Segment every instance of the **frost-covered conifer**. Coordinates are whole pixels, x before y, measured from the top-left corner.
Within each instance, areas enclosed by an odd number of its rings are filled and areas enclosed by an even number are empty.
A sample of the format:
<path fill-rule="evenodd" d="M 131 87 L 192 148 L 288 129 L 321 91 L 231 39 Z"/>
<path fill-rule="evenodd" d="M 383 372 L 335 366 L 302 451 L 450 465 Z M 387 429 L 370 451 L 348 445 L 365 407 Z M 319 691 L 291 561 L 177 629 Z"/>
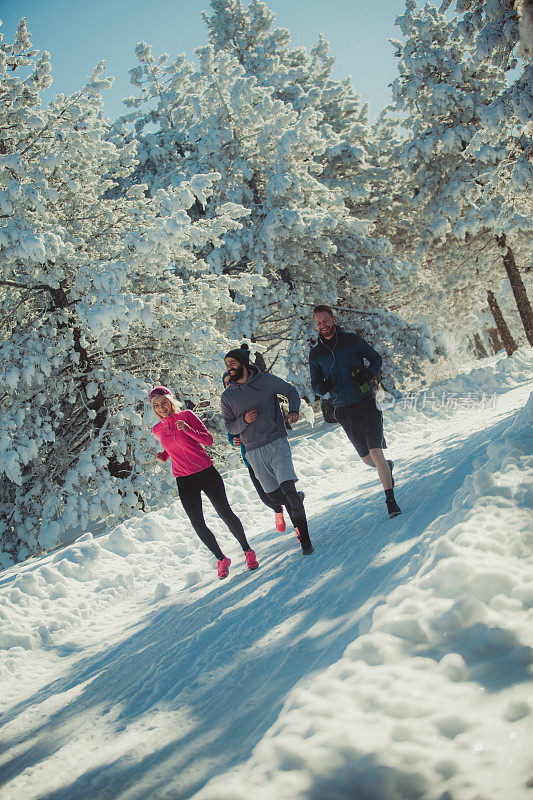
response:
<path fill-rule="evenodd" d="M 531 133 L 531 121 L 533 117 L 533 13 L 531 0 L 460 0 L 455 0 L 455 10 L 459 16 L 455 24 L 455 35 L 464 39 L 473 47 L 478 60 L 493 63 L 509 74 L 509 86 L 495 95 L 486 116 L 488 125 L 497 130 L 501 120 L 514 120 Z M 452 5 L 453 0 L 443 0 L 441 8 L 443 12 Z"/>
<path fill-rule="evenodd" d="M 454 21 L 454 28 L 473 46 L 478 57 L 482 60 L 490 59 L 504 69 L 510 65 L 518 39 L 518 16 L 516 4 L 513 0 L 454 0 L 444 0 L 441 5 L 440 10 L 442 14 L 453 4 L 459 17 Z"/>
<path fill-rule="evenodd" d="M 482 126 L 476 138 L 478 149 L 484 151 L 500 138 L 503 130 L 511 134 L 507 157 L 503 160 L 487 166 L 487 176 L 491 171 L 490 182 L 492 190 L 511 207 L 515 206 L 517 194 L 530 199 L 533 195 L 533 9 L 530 0 L 455 0 L 455 8 L 460 17 L 456 20 L 454 35 L 467 40 L 474 48 L 473 58 L 481 62 L 495 64 L 505 72 L 507 80 L 504 87 L 495 92 L 483 113 Z M 533 313 L 522 278 L 516 266 L 514 245 L 508 236 L 509 223 L 502 228 L 498 241 L 527 339 L 533 346 Z M 526 257 L 532 263 L 530 235 Z M 453 0 L 444 0 L 441 10 L 448 8 Z M 525 214 L 531 216 L 531 203 L 526 203 Z M 510 227 L 517 229 L 516 217 Z"/>
<path fill-rule="evenodd" d="M 531 175 L 531 161 L 533 125 L 533 14 L 531 0 L 455 0 L 455 8 L 459 16 L 454 23 L 454 37 L 462 38 L 472 46 L 472 57 L 480 62 L 496 64 L 506 75 L 508 81 L 494 93 L 483 115 L 483 122 L 488 138 L 497 138 L 502 126 L 513 127 L 518 130 L 514 173 L 521 173 L 521 181 L 529 173 L 528 182 L 531 190 L 533 186 Z M 452 0 L 444 0 L 440 11 L 445 10 L 452 4 Z"/>
<path fill-rule="evenodd" d="M 354 206 L 365 192 L 362 170 L 368 168 L 361 143 L 368 133 L 359 100 L 346 82 L 331 81 L 331 60 L 322 41 L 309 57 L 302 48 L 290 50 L 288 31 L 272 30 L 273 17 L 262 2 L 253 1 L 246 12 L 238 0 L 212 2 L 213 14 L 208 19 L 211 44 L 197 52 L 201 66 L 197 74 L 182 56 L 170 64 L 167 57 L 156 58 L 147 44 L 137 47 L 139 65 L 132 72 L 133 82 L 141 92 L 127 101 L 135 111 L 121 121 L 122 135 L 139 136 L 139 178 L 153 189 L 182 181 L 191 172 L 216 170 L 222 175 L 208 203 L 196 208 L 199 216 L 212 217 L 219 203 L 236 202 L 251 211 L 243 229 L 225 236 L 223 245 L 203 254 L 212 272 L 240 275 L 255 271 L 269 282 L 254 292 L 253 299 L 235 319 L 235 330 L 255 341 L 268 353 L 267 357 L 308 395 L 307 350 L 312 327 L 311 308 L 317 302 L 330 302 L 361 310 L 356 325 L 378 346 L 383 340 L 397 357 L 395 375 L 399 382 L 420 367 L 420 361 L 436 350 L 428 328 L 414 327 L 387 310 L 387 296 L 411 268 L 396 259 L 386 238 L 371 236 L 371 224 Z"/>
<path fill-rule="evenodd" d="M 199 271 L 193 248 L 215 246 L 226 234 L 239 228 L 243 209 L 219 203 L 212 217 L 194 220 L 188 211 L 197 202 L 204 203 L 220 175 L 189 175 L 187 181 L 155 191 L 148 198 L 146 185 L 132 184 L 123 192 L 135 165 L 135 146 L 110 143 L 100 95 L 109 82 L 99 64 L 86 86 L 70 97 L 60 96 L 44 110 L 39 95 L 51 82 L 49 57 L 33 49 L 23 20 L 14 43 L 0 47 L 0 290 L 0 539 L 5 558 L 19 559 L 51 545 L 67 530 L 77 532 L 110 516 L 120 517 L 150 505 L 161 492 L 161 475 L 154 471 L 150 426 L 155 422 L 145 400 L 150 383 L 166 382 L 192 403 L 217 398 L 221 356 L 230 343 L 218 331 L 234 314 L 230 278 L 210 277 L 186 283 L 180 275 Z M 240 281 L 240 296 L 247 295 L 246 280 Z"/>
<path fill-rule="evenodd" d="M 474 311 L 485 304 L 487 289 L 498 290 L 505 276 L 502 246 L 512 247 L 517 256 L 525 258 L 532 229 L 530 194 L 523 190 L 529 179 L 517 145 L 516 128 L 502 123 L 497 136 L 487 137 L 485 123 L 493 98 L 506 87 L 503 72 L 491 62 L 480 62 L 465 41 L 455 37 L 455 21 L 448 22 L 432 5 L 419 10 L 413 0 L 408 0 L 405 13 L 396 21 L 406 38 L 402 44 L 397 43 L 400 76 L 393 85 L 396 108 L 406 116 L 403 124 L 408 128 L 408 135 L 399 150 L 399 162 L 405 172 L 401 177 L 404 195 L 412 199 L 407 218 L 420 235 L 420 244 L 414 255 L 435 277 L 438 292 L 450 299 L 450 307 L 443 309 L 468 326 Z"/>

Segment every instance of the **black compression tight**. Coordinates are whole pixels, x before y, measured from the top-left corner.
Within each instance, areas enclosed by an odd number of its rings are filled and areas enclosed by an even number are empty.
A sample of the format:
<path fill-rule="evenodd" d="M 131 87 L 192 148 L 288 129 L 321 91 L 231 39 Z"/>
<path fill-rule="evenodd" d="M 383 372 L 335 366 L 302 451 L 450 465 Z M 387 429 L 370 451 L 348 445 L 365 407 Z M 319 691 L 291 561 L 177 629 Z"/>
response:
<path fill-rule="evenodd" d="M 223 559 L 224 555 L 221 550 L 212 531 L 206 525 L 203 514 L 201 492 L 203 491 L 211 502 L 217 514 L 221 518 L 238 541 L 245 553 L 250 549 L 242 524 L 229 505 L 222 477 L 213 466 L 191 475 L 176 478 L 178 487 L 179 496 L 184 509 L 196 533 L 217 559 Z"/>
<path fill-rule="evenodd" d="M 289 516 L 295 528 L 298 528 L 302 542 L 309 538 L 307 521 L 303 501 L 295 487 L 295 481 L 284 481 L 277 490 L 268 493 L 268 495 L 273 502 L 285 505 L 287 509 Z"/>

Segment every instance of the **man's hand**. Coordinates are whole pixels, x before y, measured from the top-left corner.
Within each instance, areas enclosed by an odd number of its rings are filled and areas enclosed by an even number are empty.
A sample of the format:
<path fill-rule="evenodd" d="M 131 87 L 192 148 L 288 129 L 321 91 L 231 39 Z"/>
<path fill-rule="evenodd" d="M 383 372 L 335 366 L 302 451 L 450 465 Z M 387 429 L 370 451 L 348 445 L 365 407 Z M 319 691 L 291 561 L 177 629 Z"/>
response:
<path fill-rule="evenodd" d="M 365 383 L 371 385 L 372 377 L 371 373 L 364 367 L 360 369 L 356 368 L 352 369 L 352 374 L 355 382 L 359 387 L 364 386 Z"/>
<path fill-rule="evenodd" d="M 333 377 L 329 377 L 325 379 L 320 383 L 320 390 L 322 394 L 326 394 L 326 393 L 330 392 L 333 387 Z"/>
<path fill-rule="evenodd" d="M 253 408 L 244 414 L 244 421 L 248 424 L 254 421 L 258 418 L 258 414 L 257 409 Z"/>
<path fill-rule="evenodd" d="M 292 425 L 292 424 L 296 423 L 299 419 L 299 414 L 296 412 L 290 412 L 287 416 L 287 422 Z"/>

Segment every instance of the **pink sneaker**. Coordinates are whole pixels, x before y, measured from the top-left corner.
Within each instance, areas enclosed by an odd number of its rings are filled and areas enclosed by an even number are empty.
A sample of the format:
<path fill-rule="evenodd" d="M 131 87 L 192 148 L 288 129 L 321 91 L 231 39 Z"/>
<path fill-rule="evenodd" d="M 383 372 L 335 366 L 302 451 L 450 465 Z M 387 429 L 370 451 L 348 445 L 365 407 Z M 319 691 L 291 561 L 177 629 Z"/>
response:
<path fill-rule="evenodd" d="M 216 565 L 215 565 L 218 569 L 218 579 L 222 579 L 228 576 L 229 572 L 229 568 L 232 560 L 226 557 L 225 558 L 218 560 Z"/>
<path fill-rule="evenodd" d="M 256 556 L 255 552 L 252 550 L 248 550 L 250 551 L 245 552 L 245 557 L 247 566 L 249 570 L 255 570 L 259 565 Z"/>
<path fill-rule="evenodd" d="M 278 532 L 284 532 L 286 528 L 286 525 L 283 514 L 283 511 L 282 511 L 278 513 L 275 513 L 275 526 Z"/>

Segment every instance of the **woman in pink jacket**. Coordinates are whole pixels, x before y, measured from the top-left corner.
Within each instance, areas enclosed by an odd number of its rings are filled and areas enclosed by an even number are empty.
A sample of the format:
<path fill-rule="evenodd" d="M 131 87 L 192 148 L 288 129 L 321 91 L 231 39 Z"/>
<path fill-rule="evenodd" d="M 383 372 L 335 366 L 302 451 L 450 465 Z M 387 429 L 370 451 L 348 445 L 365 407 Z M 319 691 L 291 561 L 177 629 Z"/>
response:
<path fill-rule="evenodd" d="M 252 570 L 258 567 L 256 556 L 248 542 L 241 522 L 231 509 L 228 502 L 223 481 L 204 448 L 213 443 L 213 438 L 198 417 L 189 410 L 182 410 L 169 388 L 157 385 L 150 393 L 149 398 L 155 414 L 160 420 L 153 428 L 153 433 L 160 442 L 164 450 L 156 455 L 158 462 L 164 463 L 171 457 L 172 472 L 177 482 L 179 496 L 184 509 L 201 541 L 205 544 L 217 559 L 218 577 L 223 579 L 228 575 L 231 562 L 222 552 L 213 533 L 206 525 L 203 514 L 201 492 L 206 494 L 219 517 L 224 521 L 243 549 L 248 569 Z"/>

